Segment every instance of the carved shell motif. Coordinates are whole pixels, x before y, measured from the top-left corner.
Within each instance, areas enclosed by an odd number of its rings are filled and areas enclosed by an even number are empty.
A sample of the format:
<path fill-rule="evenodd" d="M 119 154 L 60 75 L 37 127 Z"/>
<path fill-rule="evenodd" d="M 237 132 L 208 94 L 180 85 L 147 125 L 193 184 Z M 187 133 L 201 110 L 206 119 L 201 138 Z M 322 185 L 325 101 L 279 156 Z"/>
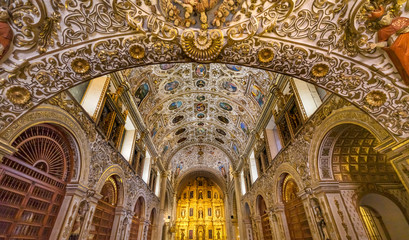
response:
<path fill-rule="evenodd" d="M 220 53 L 223 47 L 224 43 L 224 38 L 222 32 L 218 29 L 214 29 L 206 31 L 198 30 L 186 30 L 182 33 L 181 40 L 181 45 L 184 52 L 191 58 L 199 62 L 204 61 L 209 61 L 215 59 Z"/>

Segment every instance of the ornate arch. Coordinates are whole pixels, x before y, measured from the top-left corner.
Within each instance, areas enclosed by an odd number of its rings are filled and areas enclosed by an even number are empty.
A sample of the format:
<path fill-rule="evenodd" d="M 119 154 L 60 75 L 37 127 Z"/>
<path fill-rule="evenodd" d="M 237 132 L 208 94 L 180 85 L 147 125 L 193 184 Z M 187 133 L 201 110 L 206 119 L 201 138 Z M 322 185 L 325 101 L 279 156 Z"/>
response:
<path fill-rule="evenodd" d="M 220 19 L 214 19 L 220 26 L 205 32 L 194 26 L 180 24 L 181 19 L 169 19 L 172 1 L 161 11 L 157 11 L 165 6 L 153 6 L 151 2 L 141 2 L 139 7 L 131 1 L 104 1 L 100 0 L 87 3 L 72 1 L 66 5 L 44 1 L 31 1 L 22 7 L 15 2 L 10 3 L 8 7 L 13 19 L 9 23 L 17 41 L 11 41 L 11 52 L 7 54 L 0 71 L 2 89 L 0 89 L 2 118 L 0 120 L 0 131 L 5 131 L 10 124 L 34 107 L 57 93 L 87 80 L 123 69 L 151 64 L 194 61 L 205 62 L 211 61 L 251 66 L 296 77 L 314 84 L 337 94 L 358 106 L 397 137 L 405 138 L 409 136 L 408 93 L 407 89 L 390 60 L 381 52 L 368 50 L 368 42 L 375 41 L 375 31 L 360 32 L 356 29 L 367 29 L 368 21 L 363 22 L 358 19 L 365 10 L 366 1 L 312 3 L 312 1 L 276 1 L 260 8 L 247 8 L 244 15 L 231 21 L 229 25 L 224 24 L 220 25 Z M 199 36 L 206 39 L 205 44 L 199 48 L 195 47 Z M 402 5 L 394 2 L 392 8 L 400 9 Z M 39 27 L 41 21 L 46 21 L 45 27 Z M 346 22 L 350 24 L 337 25 Z"/>
<path fill-rule="evenodd" d="M 74 169 L 75 174 L 71 180 L 72 183 L 79 182 L 86 184 L 88 181 L 87 169 L 89 168 L 89 159 L 92 157 L 88 143 L 89 143 L 87 136 L 78 123 L 70 114 L 57 107 L 49 105 L 43 105 L 36 108 L 23 116 L 19 120 L 12 123 L 3 136 L 6 141 L 11 145 L 14 140 L 24 131 L 33 126 L 42 123 L 48 123 L 63 127 L 64 130 L 71 135 L 74 141 L 73 146 L 77 149 L 74 149 L 75 158 Z"/>
<path fill-rule="evenodd" d="M 126 206 L 129 199 L 125 196 L 128 191 L 128 186 L 124 183 L 124 179 L 126 179 L 125 174 L 123 170 L 120 166 L 115 164 L 107 168 L 100 177 L 98 181 L 95 186 L 95 190 L 98 194 L 102 189 L 105 183 L 110 176 L 114 176 L 114 175 L 118 176 L 120 181 L 117 184 L 121 185 L 123 189 L 119 191 L 118 198 L 118 202 L 117 206 Z"/>
<path fill-rule="evenodd" d="M 331 143 L 336 140 L 338 135 L 336 133 L 330 134 L 333 129 L 343 124 L 352 124 L 357 125 L 367 130 L 381 142 L 392 141 L 397 141 L 393 136 L 367 114 L 353 106 L 349 106 L 335 111 L 329 116 L 316 128 L 315 133 L 312 138 L 309 153 L 310 158 L 309 161 L 313 169 L 312 176 L 312 181 L 320 181 L 322 178 L 322 171 L 325 166 L 331 168 L 330 158 L 322 156 L 323 147 L 326 149 L 331 147 Z"/>
<path fill-rule="evenodd" d="M 225 183 L 225 181 L 221 175 L 217 170 L 211 168 L 205 167 L 194 167 L 192 168 L 191 168 L 180 176 L 179 176 L 177 181 L 175 185 L 175 189 L 177 190 L 181 189 L 181 185 L 182 186 L 184 181 L 185 181 L 191 177 L 199 173 L 205 176 L 210 178 L 217 184 L 223 194 L 227 192 L 227 187 Z"/>
<path fill-rule="evenodd" d="M 281 184 L 283 179 L 282 180 L 282 175 L 284 174 L 288 174 L 292 176 L 292 177 L 295 181 L 299 189 L 301 190 L 305 189 L 306 186 L 304 181 L 303 181 L 301 177 L 294 167 L 287 163 L 283 163 L 278 167 L 273 176 L 272 181 L 273 182 L 272 187 L 272 201 L 274 204 L 278 204 L 282 203 L 282 199 L 281 196 L 282 192 L 282 188 Z"/>

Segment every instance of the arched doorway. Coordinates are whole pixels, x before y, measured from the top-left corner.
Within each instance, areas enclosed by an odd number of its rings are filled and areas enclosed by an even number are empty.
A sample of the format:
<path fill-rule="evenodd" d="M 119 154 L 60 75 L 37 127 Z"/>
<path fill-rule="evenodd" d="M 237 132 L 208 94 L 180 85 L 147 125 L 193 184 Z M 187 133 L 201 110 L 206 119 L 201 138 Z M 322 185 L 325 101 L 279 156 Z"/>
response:
<path fill-rule="evenodd" d="M 134 210 L 134 215 L 132 219 L 132 224 L 130 232 L 130 236 L 129 239 L 132 240 L 137 240 L 140 234 L 141 222 L 143 226 L 145 211 L 145 202 L 143 196 L 139 197 L 136 203 Z"/>
<path fill-rule="evenodd" d="M 102 188 L 101 192 L 102 198 L 98 201 L 92 222 L 90 234 L 95 235 L 93 239 L 100 240 L 106 240 L 110 239 L 114 220 L 115 216 L 115 210 L 118 203 L 119 181 L 119 177 L 115 175 L 111 175 L 106 181 Z"/>
<path fill-rule="evenodd" d="M 270 222 L 267 208 L 264 200 L 262 196 L 260 194 L 257 198 L 257 204 L 259 212 L 261 219 L 262 231 L 264 240 L 272 240 L 272 234 Z"/>
<path fill-rule="evenodd" d="M 251 218 L 251 213 L 250 208 L 247 202 L 246 202 L 244 206 L 244 213 L 243 220 L 245 224 L 246 228 L 246 235 L 248 240 L 253 240 L 253 232 Z"/>
<path fill-rule="evenodd" d="M 65 189 L 66 185 L 70 180 L 72 173 L 73 158 L 72 147 L 67 136 L 62 129 L 48 124 L 42 124 L 30 128 L 23 132 L 12 144 L 18 150 L 13 155 L 4 157 L 0 166 L 0 239 L 8 239 L 17 237 L 21 237 L 27 239 L 48 239 L 54 224 L 65 194 Z"/>
<path fill-rule="evenodd" d="M 154 209 L 156 208 L 152 209 L 150 216 L 149 224 L 148 229 L 147 236 L 147 240 L 153 240 L 153 238 L 152 237 L 155 226 L 155 221 L 154 223 L 155 219 L 156 209 Z"/>
<path fill-rule="evenodd" d="M 282 185 L 282 200 L 284 204 L 289 233 L 291 239 L 299 239 L 312 240 L 312 237 L 306 214 L 303 205 L 301 198 L 297 196 L 299 190 L 297 185 L 295 181 L 291 175 L 285 175 Z"/>

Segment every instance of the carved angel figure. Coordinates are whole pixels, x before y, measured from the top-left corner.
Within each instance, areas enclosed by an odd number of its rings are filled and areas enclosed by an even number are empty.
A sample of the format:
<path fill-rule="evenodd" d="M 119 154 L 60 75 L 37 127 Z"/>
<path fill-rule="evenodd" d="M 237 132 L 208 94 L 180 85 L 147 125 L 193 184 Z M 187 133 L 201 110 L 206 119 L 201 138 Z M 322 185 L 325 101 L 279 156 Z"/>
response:
<path fill-rule="evenodd" d="M 13 35 L 12 29 L 11 28 L 7 21 L 9 19 L 9 15 L 6 9 L 2 8 L 0 8 L 0 60 L 2 59 L 9 49 L 10 46 L 12 41 Z"/>
<path fill-rule="evenodd" d="M 383 27 L 378 30 L 378 43 L 371 43 L 369 48 L 373 49 L 377 47 L 382 49 L 387 52 L 388 55 L 394 64 L 406 85 L 409 85 L 409 18 L 402 17 L 398 17 L 394 18 L 391 12 L 385 14 L 385 10 L 383 6 L 380 6 L 380 8 L 376 10 L 371 12 L 368 17 L 371 20 L 377 21 Z"/>

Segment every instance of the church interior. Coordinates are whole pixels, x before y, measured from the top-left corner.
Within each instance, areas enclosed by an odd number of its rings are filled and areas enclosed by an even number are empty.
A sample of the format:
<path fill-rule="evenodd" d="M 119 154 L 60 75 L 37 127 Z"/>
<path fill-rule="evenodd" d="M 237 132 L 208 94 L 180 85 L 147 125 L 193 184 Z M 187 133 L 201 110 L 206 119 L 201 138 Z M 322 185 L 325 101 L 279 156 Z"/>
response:
<path fill-rule="evenodd" d="M 409 0 L 106 0 L 0 0 L 0 240 L 298 240 L 409 240 Z"/>

